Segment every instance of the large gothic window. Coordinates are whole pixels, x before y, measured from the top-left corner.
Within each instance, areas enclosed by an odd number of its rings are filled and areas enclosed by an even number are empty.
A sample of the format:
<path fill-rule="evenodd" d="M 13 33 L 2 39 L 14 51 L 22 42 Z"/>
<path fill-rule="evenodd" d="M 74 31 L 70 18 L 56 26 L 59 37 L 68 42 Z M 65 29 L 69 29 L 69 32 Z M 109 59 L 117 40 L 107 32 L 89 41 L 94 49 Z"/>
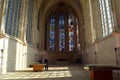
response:
<path fill-rule="evenodd" d="M 101 16 L 101 20 L 102 26 L 103 36 L 106 36 L 110 34 L 113 30 L 114 23 L 113 20 L 113 16 L 111 8 L 111 4 L 110 0 L 99 0 L 100 10 Z"/>
<path fill-rule="evenodd" d="M 80 32 L 76 29 L 78 29 L 78 24 L 76 23 L 78 23 L 76 19 L 77 19 L 76 17 L 70 14 L 71 15 L 67 14 L 69 15 L 59 14 L 55 15 L 57 14 L 53 15 L 52 15 L 49 20 L 48 31 L 49 32 L 47 37 L 48 37 L 49 40 L 48 41 L 49 46 L 48 44 L 48 50 L 52 51 L 52 52 L 56 51 L 59 52 L 63 52 L 65 51 L 70 52 L 75 50 L 76 47 L 77 49 L 77 45 L 74 44 L 77 44 L 78 40 L 77 42 L 78 39 L 76 39 L 77 37 L 75 36 L 78 36 L 78 32 Z"/>

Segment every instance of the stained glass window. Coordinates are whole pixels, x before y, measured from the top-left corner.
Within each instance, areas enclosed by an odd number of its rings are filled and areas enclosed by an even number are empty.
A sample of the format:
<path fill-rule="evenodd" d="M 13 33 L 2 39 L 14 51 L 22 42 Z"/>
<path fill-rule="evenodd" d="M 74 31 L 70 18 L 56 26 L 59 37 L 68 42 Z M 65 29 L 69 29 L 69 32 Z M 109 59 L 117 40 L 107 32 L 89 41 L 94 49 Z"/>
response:
<path fill-rule="evenodd" d="M 14 10 L 13 12 L 14 8 L 14 0 L 10 0 L 12 1 L 9 0 L 9 5 L 8 4 L 9 8 L 9 16 L 8 23 L 7 27 L 8 25 L 7 29 L 7 33 L 10 34 L 11 34 L 12 24 L 13 14 Z"/>
<path fill-rule="evenodd" d="M 68 21 L 69 29 L 68 27 L 69 31 L 69 51 L 73 51 L 74 49 L 74 29 L 73 20 L 71 15 L 69 15 L 68 17 Z"/>
<path fill-rule="evenodd" d="M 21 0 L 8 0 L 8 5 L 6 11 L 6 17 L 5 28 L 5 32 L 8 34 L 18 37 L 19 29 L 19 21 L 20 17 L 21 5 Z"/>
<path fill-rule="evenodd" d="M 19 29 L 19 21 L 20 17 L 21 5 L 21 0 L 8 0 L 8 5 L 6 11 L 6 17 L 5 28 L 5 32 L 10 35 L 18 37 Z"/>
<path fill-rule="evenodd" d="M 18 23 L 19 25 L 20 14 L 21 4 L 18 3 L 21 3 L 21 0 L 16 0 L 15 6 L 14 9 L 14 17 L 13 21 L 14 19 L 13 24 L 14 22 L 13 26 L 15 26 L 12 30 L 13 33 L 11 34 L 14 35 L 17 37 L 18 37 L 19 26 Z"/>
<path fill-rule="evenodd" d="M 55 16 L 52 16 L 50 20 L 50 50 L 53 51 L 54 50 L 55 42 Z"/>
<path fill-rule="evenodd" d="M 73 49 L 78 47 L 77 46 L 76 44 L 75 46 L 75 41 L 77 45 L 79 42 L 79 39 L 77 39 L 78 37 L 78 32 L 79 34 L 78 27 L 78 22 L 77 18 L 72 15 L 69 15 L 65 16 L 64 14 L 60 14 L 58 15 L 54 15 L 50 17 L 49 21 L 49 25 L 48 29 L 49 27 L 48 31 L 49 29 L 48 33 L 49 31 L 48 37 L 49 35 L 49 50 L 53 52 L 55 51 L 55 52 L 57 51 L 63 53 L 65 51 L 69 51 L 71 52 L 75 50 Z M 77 36 L 75 40 L 75 35 Z"/>
<path fill-rule="evenodd" d="M 59 51 L 64 51 L 65 49 L 65 22 L 64 15 L 60 15 L 59 20 Z"/>

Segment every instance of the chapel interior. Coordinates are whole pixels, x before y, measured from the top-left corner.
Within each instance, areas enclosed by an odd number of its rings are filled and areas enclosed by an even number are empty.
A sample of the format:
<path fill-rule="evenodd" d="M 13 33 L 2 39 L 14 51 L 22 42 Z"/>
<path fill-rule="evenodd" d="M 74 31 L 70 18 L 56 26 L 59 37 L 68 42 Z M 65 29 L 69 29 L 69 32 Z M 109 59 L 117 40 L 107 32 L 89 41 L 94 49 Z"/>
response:
<path fill-rule="evenodd" d="M 55 65 L 53 66 L 58 65 L 58 67 L 62 65 L 69 66 L 80 65 L 80 68 L 85 65 L 91 64 L 98 65 L 106 65 L 115 66 L 120 68 L 120 4 L 120 0 L 0 0 L 0 77 L 7 74 L 8 73 L 13 72 L 13 73 L 17 71 L 24 70 L 27 68 L 31 68 L 31 66 L 35 63 L 45 63 L 45 59 L 49 60 L 48 61 L 48 65 L 50 66 Z M 117 73 L 116 77 L 119 77 L 119 79 L 114 78 L 113 80 L 120 80 L 120 71 L 116 69 L 113 73 L 113 75 Z M 62 80 L 75 80 L 72 76 L 68 79 L 64 79 L 64 77 L 63 76 Z M 90 76 L 89 78 L 87 74 L 88 79 L 84 78 L 82 80 L 90 80 Z M 60 79 L 56 79 L 52 78 L 50 80 L 58 80 Z M 1 80 L 4 80 L 4 77 L 2 77 Z M 41 77 L 39 77 L 38 80 L 41 80 Z M 81 79 L 76 78 L 76 80 L 81 80 Z M 78 66 L 75 68 L 79 70 Z M 44 80 L 49 80 L 49 79 L 50 78 L 46 79 Z M 30 79 L 33 80 L 33 78 Z M 49 72 L 49 67 L 48 70 Z M 81 73 L 82 75 L 82 70 Z"/>

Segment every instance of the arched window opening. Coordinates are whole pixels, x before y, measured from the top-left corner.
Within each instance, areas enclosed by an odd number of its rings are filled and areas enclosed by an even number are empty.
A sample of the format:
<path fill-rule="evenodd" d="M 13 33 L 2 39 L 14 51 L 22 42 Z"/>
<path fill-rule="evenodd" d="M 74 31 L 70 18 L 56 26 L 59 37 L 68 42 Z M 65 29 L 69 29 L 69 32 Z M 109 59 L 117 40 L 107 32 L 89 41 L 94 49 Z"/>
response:
<path fill-rule="evenodd" d="M 55 13 L 49 16 L 48 23 L 47 21 L 48 25 L 47 24 L 48 28 L 47 30 L 48 30 L 47 36 L 46 36 L 48 40 L 46 43 L 47 43 L 47 48 L 51 53 L 55 53 L 57 52 L 61 53 L 68 52 L 72 52 L 76 50 L 77 50 L 77 44 L 79 43 L 79 39 L 76 38 L 79 38 L 78 20 L 77 17 L 72 14 L 64 14 L 64 12 L 61 13 L 60 11 L 59 13 Z"/>
<path fill-rule="evenodd" d="M 8 0 L 8 3 L 6 11 L 6 17 L 5 21 L 6 19 L 5 26 L 5 33 L 16 37 L 18 38 L 19 28 L 19 22 L 20 18 L 21 6 L 22 1 L 20 0 Z"/>

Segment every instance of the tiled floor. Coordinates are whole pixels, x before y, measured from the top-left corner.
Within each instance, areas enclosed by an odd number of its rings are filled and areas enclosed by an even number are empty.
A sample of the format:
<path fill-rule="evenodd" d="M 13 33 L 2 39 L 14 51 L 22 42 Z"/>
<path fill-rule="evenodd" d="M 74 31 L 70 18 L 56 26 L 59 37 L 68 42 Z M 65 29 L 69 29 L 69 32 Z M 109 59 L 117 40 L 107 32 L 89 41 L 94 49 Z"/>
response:
<path fill-rule="evenodd" d="M 2 75 L 0 75 L 0 80 L 90 80 L 89 73 L 89 71 L 83 70 L 81 65 L 76 64 L 72 65 L 74 64 L 70 65 L 50 65 L 49 70 L 47 71 L 38 72 L 34 72 L 33 73 L 32 68 L 28 68 L 25 70 L 24 71 L 10 72 L 6 74 Z M 120 79 L 114 79 L 116 80 L 120 80 Z"/>

